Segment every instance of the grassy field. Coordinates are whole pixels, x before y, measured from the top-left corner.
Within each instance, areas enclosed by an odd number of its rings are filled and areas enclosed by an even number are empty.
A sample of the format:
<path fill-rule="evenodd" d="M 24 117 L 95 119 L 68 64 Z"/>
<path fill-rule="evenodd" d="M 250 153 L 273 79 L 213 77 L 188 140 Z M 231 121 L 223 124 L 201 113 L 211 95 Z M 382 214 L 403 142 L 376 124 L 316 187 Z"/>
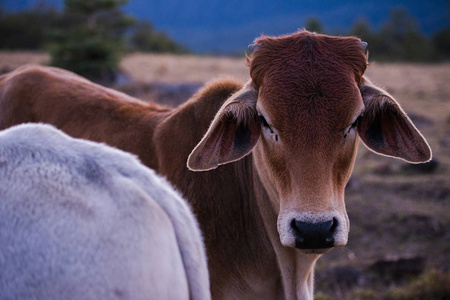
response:
<path fill-rule="evenodd" d="M 369 151 L 361 143 L 354 173 L 347 189 L 346 203 L 351 222 L 350 238 L 347 247 L 335 250 L 325 255 L 318 263 L 316 285 L 318 299 L 450 299 L 450 63 L 435 65 L 405 64 L 372 64 L 366 74 L 376 83 L 388 90 L 399 102 L 430 143 L 434 157 L 433 162 L 425 165 L 411 166 L 401 161 L 376 155 Z M 173 105 L 185 100 L 197 87 L 211 79 L 222 76 L 232 76 L 243 81 L 248 78 L 248 70 L 243 59 L 211 57 L 134 54 L 124 57 L 120 67 L 129 80 L 114 87 L 145 100 L 151 99 Z M 7 53 L 0 53 L 0 71 L 5 72 L 26 63 L 47 63 L 48 55 L 37 53 Z"/>

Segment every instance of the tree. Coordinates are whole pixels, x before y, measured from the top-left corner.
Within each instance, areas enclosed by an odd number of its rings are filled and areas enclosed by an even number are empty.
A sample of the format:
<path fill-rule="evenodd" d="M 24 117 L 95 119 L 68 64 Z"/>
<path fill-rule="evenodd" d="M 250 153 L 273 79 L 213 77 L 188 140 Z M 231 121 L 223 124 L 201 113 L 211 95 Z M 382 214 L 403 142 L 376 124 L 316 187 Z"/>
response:
<path fill-rule="evenodd" d="M 429 41 L 421 32 L 415 19 L 409 15 L 407 8 L 399 7 L 392 10 L 388 21 L 384 23 L 378 34 L 379 49 L 375 50 L 385 54 L 381 59 L 386 60 L 409 61 L 423 61 L 431 59 L 431 49 Z"/>
<path fill-rule="evenodd" d="M 368 47 L 370 54 L 370 58 L 373 59 L 378 60 L 380 54 L 384 52 L 384 49 L 379 46 L 380 44 L 379 38 L 376 32 L 372 31 L 371 27 L 366 19 L 360 19 L 356 21 L 356 22 L 350 30 L 349 35 L 359 37 L 363 41 L 368 43 Z"/>
<path fill-rule="evenodd" d="M 435 54 L 435 59 L 438 60 L 449 60 L 450 58 L 450 28 L 448 27 L 447 27 L 435 33 L 432 39 L 432 42 Z"/>
<path fill-rule="evenodd" d="M 306 21 L 305 28 L 309 31 L 319 33 L 324 33 L 323 25 L 319 19 L 315 17 L 311 17 Z"/>
<path fill-rule="evenodd" d="M 124 35 L 126 31 L 135 21 L 131 18 L 126 16 L 119 8 L 128 2 L 127 0 L 65 0 L 65 8 L 64 15 L 73 20 L 72 24 L 67 28 L 63 30 L 54 30 L 48 48 L 51 55 L 51 64 L 63 68 L 73 71 L 92 80 L 106 82 L 114 80 L 115 75 L 118 68 L 121 53 L 124 49 L 125 45 Z"/>
<path fill-rule="evenodd" d="M 374 35 L 367 20 L 363 19 L 359 19 L 353 26 L 351 29 L 349 34 L 358 37 L 363 40 L 369 43 L 370 40 L 372 40 Z"/>
<path fill-rule="evenodd" d="M 143 21 L 138 23 L 135 27 L 134 32 L 131 37 L 131 49 L 136 50 L 147 52 L 164 53 L 162 52 L 177 53 L 182 53 L 187 52 L 187 50 L 173 41 L 165 34 L 161 32 L 156 32 L 153 27 L 152 24 L 146 21 Z"/>
<path fill-rule="evenodd" d="M 8 14 L 0 9 L 0 48 L 13 50 L 18 49 L 22 49 L 41 50 L 44 46 L 44 41 L 49 30 L 53 27 L 60 23 L 61 19 L 60 15 L 55 8 L 41 3 L 35 7 L 21 12 L 8 13 Z"/>

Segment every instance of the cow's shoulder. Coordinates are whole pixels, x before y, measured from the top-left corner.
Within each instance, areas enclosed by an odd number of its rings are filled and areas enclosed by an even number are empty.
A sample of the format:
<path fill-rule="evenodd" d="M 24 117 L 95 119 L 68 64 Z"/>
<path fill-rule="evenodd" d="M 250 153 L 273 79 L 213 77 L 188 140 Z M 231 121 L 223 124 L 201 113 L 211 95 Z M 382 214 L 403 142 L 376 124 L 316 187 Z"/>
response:
<path fill-rule="evenodd" d="M 234 93 L 241 89 L 243 84 L 237 80 L 233 78 L 229 77 L 225 77 L 216 79 L 206 83 L 204 87 L 198 91 L 194 97 L 197 101 L 202 102 L 209 102 L 217 100 L 227 99 L 229 97 Z"/>

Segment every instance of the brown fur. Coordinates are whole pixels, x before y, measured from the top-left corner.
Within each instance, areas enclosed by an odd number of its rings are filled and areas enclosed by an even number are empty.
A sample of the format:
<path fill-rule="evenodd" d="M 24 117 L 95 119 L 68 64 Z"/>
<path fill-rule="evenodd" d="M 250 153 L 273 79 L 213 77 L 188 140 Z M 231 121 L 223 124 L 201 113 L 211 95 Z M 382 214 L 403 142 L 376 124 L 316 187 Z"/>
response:
<path fill-rule="evenodd" d="M 201 90 L 194 97 L 171 114 L 157 129 L 154 139 L 158 141 L 156 155 L 160 158 L 158 171 L 167 176 L 168 180 L 180 189 L 185 197 L 189 200 L 196 214 L 204 234 L 210 271 L 212 291 L 214 297 L 226 297 L 227 293 L 239 295 L 254 295 L 252 283 L 245 280 L 247 276 L 261 277 L 260 281 L 265 281 L 268 277 L 269 284 L 273 286 L 277 283 L 273 278 L 277 268 L 273 252 L 263 229 L 263 223 L 259 216 L 257 204 L 255 200 L 255 188 L 252 182 L 253 174 L 251 155 L 233 164 L 229 164 L 212 171 L 199 173 L 190 171 L 185 167 L 188 155 L 205 133 L 214 116 L 226 99 L 240 88 L 239 84 L 228 81 L 214 83 Z M 178 154 L 174 155 L 167 155 L 168 152 Z"/>
<path fill-rule="evenodd" d="M 137 154 L 144 163 L 149 166 L 157 166 L 156 159 L 153 154 L 154 144 L 152 140 L 153 132 L 159 122 L 171 110 L 152 104 L 148 104 L 119 92 L 94 84 L 70 72 L 54 68 L 35 66 L 24 66 L 6 75 L 0 79 L 0 110 L 1 114 L 0 123 L 1 129 L 20 123 L 31 122 L 43 122 L 52 124 L 75 137 L 93 140 L 115 146 L 129 152 Z"/>
<path fill-rule="evenodd" d="M 213 296 L 218 297 L 226 290 L 236 289 L 236 295 L 252 293 L 252 281 L 238 280 L 249 272 L 255 277 L 271 278 L 276 271 L 276 264 L 273 253 L 265 237 L 262 221 L 258 218 L 257 207 L 254 199 L 253 184 L 248 180 L 252 178 L 251 157 L 208 173 L 193 173 L 186 168 L 187 157 L 206 131 L 215 114 L 228 97 L 241 88 L 241 84 L 232 80 L 224 80 L 213 82 L 194 95 L 191 100 L 173 110 L 146 103 L 128 96 L 92 83 L 70 72 L 58 69 L 38 66 L 25 66 L 14 71 L 0 79 L 0 129 L 27 122 L 43 122 L 52 124 L 73 136 L 106 143 L 138 155 L 142 162 L 164 175 L 180 190 L 185 198 L 189 199 L 199 221 L 207 245 L 212 292 Z"/>
<path fill-rule="evenodd" d="M 260 95 L 259 100 L 271 117 L 272 126 L 277 129 L 284 144 L 283 151 L 291 151 L 291 155 L 271 155 L 271 166 L 278 166 L 273 177 L 286 178 L 279 184 L 283 185 L 282 190 L 291 190 L 294 176 L 309 178 L 311 182 L 323 182 L 328 174 L 317 174 L 322 170 L 334 169 L 334 182 L 344 180 L 337 178 L 348 172 L 349 158 L 345 158 L 343 162 L 334 159 L 342 139 L 342 131 L 352 123 L 352 119 L 363 107 L 362 99 L 358 88 L 367 65 L 367 59 L 359 39 L 351 37 L 333 37 L 300 31 L 291 35 L 276 37 L 263 37 L 256 40 L 257 49 L 248 61 L 251 76 Z M 301 173 L 288 177 L 286 173 L 287 165 L 296 164 Z M 317 198 L 316 186 L 313 187 L 312 195 L 306 198 Z M 323 167 L 319 166 L 336 160 L 335 166 Z M 303 156 L 304 163 L 299 165 L 299 155 Z M 285 158 L 294 158 L 286 162 Z"/>
<path fill-rule="evenodd" d="M 192 206 L 205 237 L 213 298 L 246 299 L 311 298 L 315 262 L 323 251 L 300 251 L 291 246 L 282 245 L 277 230 L 277 217 L 286 212 L 306 213 L 308 218 L 334 210 L 346 215 L 344 201 L 344 187 L 349 178 L 355 158 L 357 141 L 356 132 L 345 140 L 345 131 L 365 107 L 360 90 L 367 61 L 359 39 L 332 37 L 302 31 L 277 38 L 261 37 L 255 41 L 259 47 L 248 61 L 252 80 L 244 86 L 231 80 L 224 80 L 211 83 L 178 108 L 170 109 L 142 102 L 136 99 L 89 82 L 72 73 L 58 69 L 33 66 L 21 68 L 0 78 L 0 129 L 24 122 L 46 122 L 55 125 L 70 135 L 106 143 L 136 154 L 147 165 L 163 175 L 178 188 Z M 273 133 L 261 125 L 257 113 L 258 105 L 269 118 Z M 192 172 L 185 165 L 192 150 L 192 164 L 198 163 L 199 169 L 216 169 L 206 172 Z M 222 160 L 204 162 L 204 152 L 213 153 Z M 234 136 L 238 129 L 245 133 L 237 142 Z M 371 124 L 362 122 L 365 131 L 372 133 Z M 375 136 L 382 145 L 384 136 L 382 132 Z M 363 132 L 369 144 L 374 139 Z"/>

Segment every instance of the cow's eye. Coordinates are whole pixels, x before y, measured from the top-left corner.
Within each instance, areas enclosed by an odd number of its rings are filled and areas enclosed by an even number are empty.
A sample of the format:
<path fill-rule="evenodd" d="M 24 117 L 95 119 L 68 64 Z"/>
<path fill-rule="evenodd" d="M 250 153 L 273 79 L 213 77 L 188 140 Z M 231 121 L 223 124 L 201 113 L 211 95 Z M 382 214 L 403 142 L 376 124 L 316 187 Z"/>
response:
<path fill-rule="evenodd" d="M 262 115 L 259 115 L 260 120 L 263 127 L 267 128 L 271 133 L 274 133 L 274 131 L 267 121 L 266 120 Z"/>
<path fill-rule="evenodd" d="M 362 117 L 359 117 L 351 124 L 350 128 L 354 128 L 358 126 L 359 125 L 360 119 Z"/>
<path fill-rule="evenodd" d="M 270 131 L 271 134 L 274 134 L 274 138 L 277 143 L 279 139 L 277 133 L 276 135 L 273 129 L 262 115 L 259 115 L 259 118 L 261 123 L 263 127 Z"/>
<path fill-rule="evenodd" d="M 358 125 L 360 121 L 360 117 L 359 117 L 349 126 L 344 135 L 344 139 L 349 135 L 351 131 L 355 129 Z"/>
<path fill-rule="evenodd" d="M 267 128 L 271 129 L 270 125 L 268 123 L 265 118 L 261 115 L 259 115 L 259 119 L 260 119 L 262 125 Z"/>

